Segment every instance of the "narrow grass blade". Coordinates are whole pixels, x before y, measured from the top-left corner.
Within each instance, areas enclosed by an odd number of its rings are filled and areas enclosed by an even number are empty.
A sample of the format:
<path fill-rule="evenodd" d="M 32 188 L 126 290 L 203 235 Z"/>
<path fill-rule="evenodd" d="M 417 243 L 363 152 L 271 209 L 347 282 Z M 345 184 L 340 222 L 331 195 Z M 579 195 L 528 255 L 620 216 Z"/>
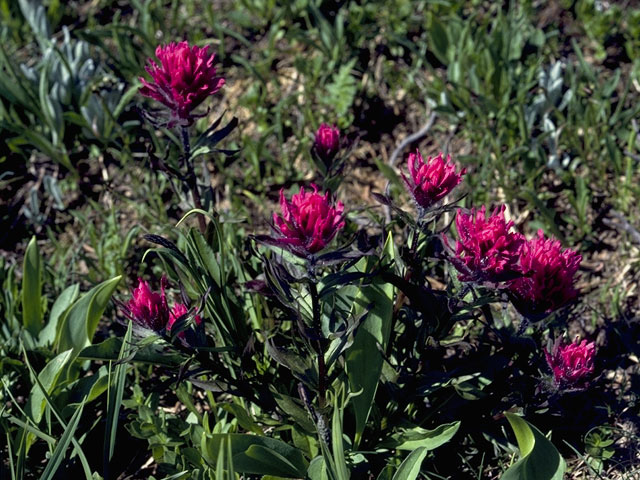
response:
<path fill-rule="evenodd" d="M 108 401 L 103 457 L 103 475 L 105 480 L 109 479 L 109 462 L 113 456 L 115 445 L 119 413 L 123 396 L 128 364 L 119 362 L 115 368 L 115 380 L 113 384 L 109 378 Z M 130 321 L 128 328 L 118 356 L 118 362 L 129 355 L 129 346 L 131 342 L 132 326 Z M 111 368 L 112 362 L 109 363 Z"/>
<path fill-rule="evenodd" d="M 85 403 L 84 399 L 79 408 L 75 412 L 66 428 L 47 465 L 41 477 L 41 480 L 51 480 L 57 471 L 64 458 L 67 449 L 73 438 L 73 436 L 78 426 Z"/>
<path fill-rule="evenodd" d="M 26 352 L 23 346 L 23 355 L 26 365 L 33 376 L 36 382 L 42 391 L 48 406 L 50 407 L 50 411 L 54 414 L 56 418 L 66 431 L 67 427 L 60 412 L 57 409 L 50 396 L 44 388 L 40 380 L 36 374 L 28 359 Z M 85 455 L 79 443 L 72 435 L 71 440 L 77 453 L 85 474 L 85 477 L 89 480 L 93 480 L 93 476 Z M 80 406 L 84 405 L 84 398 Z"/>

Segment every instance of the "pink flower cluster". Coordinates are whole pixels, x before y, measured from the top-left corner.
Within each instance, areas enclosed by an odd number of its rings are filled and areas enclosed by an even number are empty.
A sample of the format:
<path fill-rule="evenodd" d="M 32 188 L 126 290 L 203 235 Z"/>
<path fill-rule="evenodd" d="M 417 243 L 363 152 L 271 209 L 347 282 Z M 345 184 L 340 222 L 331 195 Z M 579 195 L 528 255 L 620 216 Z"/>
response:
<path fill-rule="evenodd" d="M 137 288 L 133 289 L 132 293 L 132 297 L 124 307 L 128 316 L 137 326 L 157 332 L 160 332 L 164 327 L 169 334 L 172 327 L 178 319 L 188 313 L 187 307 L 181 303 L 175 303 L 170 310 L 165 296 L 165 290 L 167 282 L 165 277 L 161 278 L 161 289 L 160 293 L 153 292 L 148 283 L 140 278 L 138 279 L 139 283 Z M 200 325 L 202 321 L 197 314 L 194 318 L 196 325 Z M 180 332 L 179 337 L 184 338 L 184 332 Z"/>
<path fill-rule="evenodd" d="M 345 225 L 343 213 L 344 207 L 341 201 L 334 204 L 328 191 L 324 195 L 318 194 L 318 187 L 312 184 L 313 192 L 306 192 L 302 186 L 299 193 L 292 196 L 290 202 L 285 198 L 283 189 L 280 193 L 281 216 L 273 214 L 274 229 L 277 235 L 277 243 L 283 246 L 288 246 L 296 253 L 306 256 L 316 253 L 325 248 L 328 244 Z"/>
<path fill-rule="evenodd" d="M 453 263 L 460 273 L 458 278 L 463 281 L 476 281 L 496 283 L 505 282 L 505 286 L 515 308 L 526 317 L 534 321 L 539 320 L 574 300 L 578 293 L 574 286 L 575 279 L 582 257 L 571 249 L 562 249 L 559 241 L 545 238 L 541 230 L 531 241 L 526 241 L 523 235 L 513 230 L 513 222 L 507 222 L 504 215 L 505 206 L 498 208 L 487 218 L 484 206 L 479 211 L 471 210 L 468 214 L 459 209 L 456 220 L 458 235 Z"/>
<path fill-rule="evenodd" d="M 541 229 L 535 238 L 525 244 L 520 257 L 520 268 L 524 275 L 509 284 L 509 290 L 512 302 L 519 311 L 528 318 L 544 317 L 575 299 L 579 293 L 574 286 L 574 279 L 582 259 L 581 255 L 569 249 L 563 250 L 559 241 L 545 238 Z"/>
<path fill-rule="evenodd" d="M 152 78 L 151 82 L 140 76 L 143 86 L 140 91 L 142 95 L 152 98 L 168 107 L 172 114 L 172 120 L 178 122 L 182 125 L 188 125 L 193 121 L 192 112 L 198 106 L 209 96 L 214 94 L 224 85 L 225 81 L 222 77 L 216 76 L 216 68 L 213 64 L 215 59 L 215 54 L 208 54 L 208 46 L 202 48 L 195 46 L 191 47 L 186 41 L 178 43 L 171 43 L 165 46 L 158 46 L 155 52 L 160 64 L 150 60 L 146 70 Z"/>
<path fill-rule="evenodd" d="M 417 150 L 409 155 L 408 164 L 410 179 L 402 172 L 401 172 L 405 185 L 419 207 L 423 209 L 427 209 L 442 199 L 456 187 L 461 181 L 467 170 L 463 169 L 458 173 L 454 165 L 449 154 L 445 160 L 442 153 L 435 157 L 429 156 L 426 162 Z"/>
<path fill-rule="evenodd" d="M 140 326 L 154 331 L 158 331 L 165 327 L 169 319 L 170 313 L 165 294 L 166 280 L 164 276 L 161 280 L 161 289 L 160 293 L 153 292 L 150 288 L 147 282 L 139 278 L 139 286 L 132 291 L 132 297 L 126 306 L 130 314 L 130 319 Z"/>
<path fill-rule="evenodd" d="M 468 214 L 458 210 L 456 223 L 459 239 L 456 245 L 456 265 L 460 273 L 459 278 L 463 281 L 479 281 L 500 282 L 514 277 L 514 273 L 519 271 L 518 265 L 523 245 L 525 241 L 522 235 L 512 231 L 513 222 L 507 222 L 504 215 L 505 206 L 499 207 L 487 219 L 485 206 L 477 210 L 471 210 Z"/>
<path fill-rule="evenodd" d="M 329 165 L 338 152 L 340 145 L 340 131 L 335 125 L 331 126 L 322 123 L 316 132 L 314 144 L 315 151 L 325 164 L 325 165 Z"/>
<path fill-rule="evenodd" d="M 583 382 L 587 376 L 593 373 L 594 369 L 595 343 L 584 340 L 579 343 L 562 344 L 560 339 L 557 339 L 551 352 L 545 351 L 546 360 L 553 373 L 556 385 L 561 386 L 569 386 L 578 384 Z"/>

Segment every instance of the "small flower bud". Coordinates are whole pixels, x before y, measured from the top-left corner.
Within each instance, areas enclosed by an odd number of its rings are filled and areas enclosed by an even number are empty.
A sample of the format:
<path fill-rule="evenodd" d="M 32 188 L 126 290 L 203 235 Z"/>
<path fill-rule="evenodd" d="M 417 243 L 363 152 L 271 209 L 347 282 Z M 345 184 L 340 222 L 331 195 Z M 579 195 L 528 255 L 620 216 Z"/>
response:
<path fill-rule="evenodd" d="M 317 153 L 325 165 L 330 165 L 338 152 L 340 145 L 340 130 L 334 125 L 333 127 L 323 123 L 320 126 L 316 132 L 314 146 Z"/>

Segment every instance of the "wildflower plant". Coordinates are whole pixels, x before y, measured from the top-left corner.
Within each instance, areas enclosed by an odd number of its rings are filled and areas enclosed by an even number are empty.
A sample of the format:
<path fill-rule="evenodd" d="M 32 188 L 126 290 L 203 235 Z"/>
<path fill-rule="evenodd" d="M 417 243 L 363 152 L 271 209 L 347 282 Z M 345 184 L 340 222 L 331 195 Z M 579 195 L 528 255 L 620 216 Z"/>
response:
<path fill-rule="evenodd" d="M 194 208 L 184 216 L 198 215 L 199 228 L 178 227 L 175 241 L 155 235 L 146 235 L 164 264 L 158 292 L 141 278 L 127 302 L 120 304 L 122 317 L 130 322 L 133 332 L 128 359 L 160 357 L 175 373 L 168 383 L 189 404 L 186 383 L 207 393 L 208 409 L 222 401 L 239 421 L 231 438 L 219 432 L 209 417 L 192 408 L 198 441 L 186 440 L 196 466 L 204 472 L 220 471 L 221 452 L 228 448 L 235 469 L 242 473 L 317 480 L 348 478 L 350 469 L 356 475 L 380 475 L 393 462 L 409 461 L 402 452 L 415 447 L 426 456 L 423 440 L 433 447 L 449 441 L 462 426 L 454 416 L 430 433 L 419 426 L 433 413 L 424 398 L 435 404 L 447 403 L 451 388 L 465 400 L 480 398 L 486 385 L 499 380 L 495 375 L 471 387 L 469 377 L 445 366 L 444 345 L 453 345 L 472 328 L 498 329 L 490 305 L 509 301 L 528 318 L 545 315 L 575 300 L 574 278 L 581 257 L 542 236 L 528 242 L 505 217 L 504 205 L 487 214 L 486 208 L 463 210 L 447 200 L 460 185 L 467 171 L 442 154 L 424 159 L 418 150 L 409 154 L 404 181 L 416 211 L 403 212 L 397 199 L 376 195 L 395 214 L 390 224 L 362 228 L 348 218 L 357 207 L 337 200 L 346 153 L 339 129 L 323 123 L 317 131 L 311 153 L 322 188 L 313 183 L 288 196 L 284 187 L 279 190 L 279 207 L 272 212 L 270 234 L 245 235 L 245 228 L 223 220 L 204 199 L 211 195 L 196 173 L 193 159 L 200 154 L 216 153 L 216 146 L 236 125 L 235 119 L 218 131 L 219 118 L 192 143 L 199 108 L 225 84 L 209 51 L 183 42 L 157 48 L 158 62 L 146 66 L 151 80 L 142 79 L 141 94 L 161 103 L 164 111 L 146 111 L 151 127 L 179 134 L 166 136 L 181 146 L 180 160 L 153 158 L 159 169 L 190 193 Z M 577 382 L 592 371 L 590 346 L 582 345 L 545 354 L 559 386 Z M 527 370 L 529 357 L 518 353 L 508 380 L 522 378 L 514 366 Z M 523 332 L 506 332 L 503 326 L 496 336 L 504 343 L 494 348 L 508 352 L 510 339 Z M 455 211 L 455 248 L 442 214 Z M 425 361 L 442 366 L 437 381 L 424 366 Z M 132 431 L 145 438 L 143 420 L 136 417 Z M 290 427 L 294 433 L 291 437 L 278 433 Z M 441 281 L 430 276 L 433 271 L 441 272 Z M 455 270 L 455 282 L 445 274 Z"/>
<path fill-rule="evenodd" d="M 315 134 L 313 147 L 313 151 L 322 162 L 326 168 L 330 168 L 340 148 L 341 139 L 339 129 L 334 125 L 332 126 L 322 123 Z"/>
<path fill-rule="evenodd" d="M 146 236 L 155 245 L 170 278 L 186 294 L 170 308 L 163 279 L 156 294 L 142 281 L 124 311 L 132 321 L 156 333 L 136 348 L 158 348 L 178 354 L 179 373 L 175 378 L 175 389 L 185 381 L 200 389 L 241 399 L 248 406 L 242 415 L 254 424 L 288 422 L 309 441 L 303 449 L 289 445 L 281 435 L 264 448 L 271 462 L 238 461 L 238 470 L 250 474 L 321 478 L 311 473 L 315 464 L 331 478 L 343 478 L 347 468 L 378 474 L 390 458 L 402 451 L 408 439 L 421 434 L 424 387 L 434 380 L 422 368 L 424 359 L 443 355 L 443 346 L 461 332 L 482 325 L 496 329 L 491 306 L 510 300 L 521 313 L 548 313 L 575 298 L 574 279 L 580 256 L 541 236 L 529 242 L 505 216 L 504 204 L 488 214 L 485 207 L 463 211 L 445 200 L 460 184 L 466 171 L 442 155 L 425 160 L 418 152 L 409 154 L 407 188 L 415 204 L 415 212 L 404 212 L 392 198 L 375 196 L 396 214 L 392 224 L 402 228 L 400 243 L 382 227 L 374 235 L 348 221 L 351 207 L 336 199 L 340 195 L 311 183 L 290 196 L 281 187 L 278 208 L 271 214 L 271 233 L 244 237 L 242 231 L 210 214 L 207 228 L 179 230 L 179 243 L 159 236 Z M 318 171 L 324 180 L 341 147 L 338 130 L 323 124 L 317 134 L 313 153 L 326 169 Z M 576 379 L 585 375 L 590 363 L 572 361 L 579 355 L 552 354 L 554 372 Z M 197 448 L 208 467 L 215 468 L 221 446 L 218 435 L 209 431 Z M 454 420 L 439 427 L 435 443 L 448 442 L 461 426 Z M 427 274 L 435 268 L 455 272 L 456 281 L 440 286 Z M 442 217 L 445 212 L 457 211 L 455 247 Z M 249 446 L 266 434 L 260 427 L 251 427 L 259 435 L 238 434 L 237 441 Z M 482 386 L 457 390 L 465 400 L 483 395 Z M 377 452 L 360 466 L 353 465 L 358 451 Z M 505 332 L 503 327 L 498 336 L 505 344 L 525 331 Z M 526 371 L 530 357 L 522 352 L 513 363 Z M 343 435 L 349 435 L 350 453 L 340 451 Z M 461 381 L 453 371 L 442 374 L 454 385 Z M 439 388 L 434 388 L 429 400 L 441 401 Z M 287 464 L 274 453 L 288 451 Z M 516 370 L 509 377 L 526 382 Z M 567 360 L 575 371 L 557 363 Z M 392 369 L 383 374 L 386 361 Z M 372 421 L 373 414 L 385 422 Z M 186 303 L 201 306 L 188 309 Z"/>
<path fill-rule="evenodd" d="M 290 201 L 285 198 L 284 191 L 280 190 L 280 214 L 273 213 L 274 236 L 270 239 L 273 244 L 281 246 L 302 257 L 309 257 L 314 255 L 327 247 L 330 242 L 345 225 L 344 216 L 344 206 L 342 202 L 332 202 L 331 193 L 327 191 L 323 196 L 318 191 L 318 186 L 311 184 L 312 192 L 306 192 L 304 187 L 300 187 L 300 192 L 292 196 Z"/>
<path fill-rule="evenodd" d="M 203 48 L 183 42 L 157 46 L 156 53 L 159 63 L 149 58 L 146 70 L 151 77 L 151 81 L 140 76 L 143 86 L 140 90 L 140 94 L 155 100 L 163 105 L 163 109 L 141 109 L 143 115 L 154 128 L 177 129 L 178 134 L 169 136 L 182 148 L 179 163 L 172 162 L 168 155 L 163 158 L 152 156 L 152 163 L 178 184 L 177 189 L 188 192 L 196 209 L 204 213 L 208 210 L 211 196 L 210 187 L 199 180 L 194 162 L 198 156 L 208 154 L 234 155 L 234 151 L 217 149 L 216 145 L 226 137 L 238 125 L 235 118 L 222 128 L 218 128 L 222 120 L 222 116 L 216 120 L 193 141 L 192 136 L 193 125 L 196 120 L 207 116 L 208 112 L 200 113 L 195 112 L 208 98 L 216 95 L 225 83 L 225 79 L 218 74 L 215 64 L 215 54 L 208 52 L 208 46 Z M 204 232 L 206 228 L 206 218 L 202 213 L 198 218 L 200 230 Z M 202 177 L 207 178 L 204 171 Z"/>
<path fill-rule="evenodd" d="M 322 123 L 315 132 L 313 142 L 310 153 L 313 164 L 317 173 L 318 181 L 324 190 L 337 191 L 344 178 L 344 171 L 346 167 L 346 162 L 355 143 L 348 140 L 344 132 L 341 132 L 335 124 L 333 125 Z"/>
<path fill-rule="evenodd" d="M 532 479 L 563 478 L 567 465 L 553 444 L 573 447 L 583 441 L 580 422 L 604 425 L 622 419 L 616 410 L 626 389 L 607 388 L 596 357 L 619 346 L 599 340 L 615 328 L 595 333 L 596 321 L 578 325 L 599 342 L 562 340 L 576 329 L 582 290 L 579 285 L 582 256 L 574 239 L 591 235 L 588 179 L 582 168 L 595 154 L 593 138 L 606 138 L 606 149 L 617 152 L 618 134 L 581 136 L 574 149 L 545 148 L 568 139 L 548 134 L 556 116 L 595 118 L 630 118 L 626 91 L 613 115 L 581 115 L 575 88 L 541 77 L 538 101 L 521 103 L 538 71 L 517 65 L 520 46 L 537 49 L 547 32 L 535 26 L 536 35 L 483 51 L 482 66 L 502 73 L 488 95 L 476 80 L 467 88 L 442 88 L 457 74 L 431 75 L 427 95 L 441 89 L 427 125 L 401 142 L 386 165 L 373 158 L 395 190 L 371 195 L 384 207 L 352 195 L 349 164 L 372 151 L 369 145 L 351 156 L 355 137 L 394 139 L 404 97 L 411 98 L 421 86 L 400 84 L 397 58 L 410 60 L 415 74 L 435 58 L 444 66 L 466 42 L 446 42 L 462 31 L 462 21 L 447 29 L 440 19 L 456 17 L 444 3 L 431 6 L 423 19 L 393 11 L 393 34 L 374 31 L 381 48 L 349 50 L 346 40 L 360 36 L 357 20 L 378 13 L 374 4 L 255 6 L 236 31 L 204 11 L 214 33 L 234 32 L 233 41 L 173 42 L 158 46 L 146 62 L 135 52 L 162 31 L 163 2 L 147 2 L 132 11 L 146 20 L 139 34 L 126 23 L 111 29 L 92 21 L 84 28 L 53 34 L 47 23 L 70 10 L 19 2 L 45 53 L 39 62 L 17 63 L 0 47 L 0 63 L 6 67 L 1 120 L 13 130 L 7 158 L 40 138 L 37 149 L 71 169 L 86 149 L 83 136 L 99 164 L 80 162 L 83 188 L 97 171 L 110 186 L 117 161 L 135 153 L 135 186 L 161 216 L 184 212 L 173 229 L 156 221 L 143 239 L 150 246 L 128 283 L 116 276 L 80 294 L 81 286 L 101 276 L 94 271 L 49 301 L 51 269 L 40 255 L 36 238 L 27 246 L 21 275 L 9 259 L 0 258 L 0 318 L 1 424 L 9 460 L 0 463 L 0 477 L 121 478 L 120 455 L 131 444 L 148 443 L 148 451 L 122 462 L 142 470 L 135 475 L 193 479 L 290 478 L 313 480 L 455 478 L 477 466 L 457 466 L 477 452 L 483 463 L 474 475 Z M 544 215 L 553 239 L 517 220 L 536 216 L 540 157 L 548 150 L 578 156 L 568 171 L 550 163 L 556 176 L 576 187 L 566 199 L 578 214 L 567 237 Z M 461 156 L 405 150 L 432 128 L 436 119 L 462 125 L 480 117 L 487 129 L 517 126 L 504 142 L 473 141 L 473 167 Z M 462 201 L 466 193 L 488 182 L 484 164 L 497 166 L 501 182 L 523 173 L 512 162 L 523 157 L 536 179 L 527 178 L 521 198 L 491 207 Z M 220 146 L 239 123 L 212 117 L 241 69 L 256 77 L 232 91 L 250 127 L 241 135 L 244 152 Z M 269 51 L 254 65 L 242 55 L 249 44 L 286 46 L 287 21 L 295 22 L 295 62 L 283 62 Z M 505 39 L 504 25 L 520 35 L 511 10 L 488 8 L 493 28 L 469 30 L 472 39 Z M 410 49 L 398 34 L 425 29 L 426 43 Z M 89 452 L 96 437 L 105 438 L 99 473 Z M 503 437 L 507 422 L 513 427 L 521 455 Z M 599 78 L 568 64 L 561 68 L 576 78 Z M 27 457 L 42 452 L 47 459 L 26 472 Z M 512 70 L 529 79 L 514 90 L 504 83 L 514 78 Z M 260 179 L 226 168 L 234 159 Z M 91 60 L 98 48 L 110 59 L 109 68 Z M 379 98 L 369 94 L 381 81 L 391 89 Z M 606 101 L 598 80 L 585 91 Z M 127 105 L 136 94 L 143 125 Z M 525 146 L 543 133 L 548 137 L 537 150 Z M 611 393 L 606 409 L 589 401 Z M 244 68 L 223 71 L 219 58 Z M 510 215 L 527 199 L 527 215 Z M 476 56 L 461 51 L 454 57 L 468 63 Z M 485 452 L 493 452 L 497 465 L 484 463 Z M 407 155 L 395 174 L 397 151 Z M 143 219 L 151 217 L 144 205 L 135 205 Z M 112 29 L 116 42 L 101 44 Z M 605 87 L 620 96 L 616 81 Z M 428 142 L 438 145 L 442 128 Z M 538 430 L 520 415 L 546 427 Z M 108 190 L 110 202 L 122 189 Z M 629 139 L 629 162 L 636 150 Z M 612 157 L 621 178 L 620 158 Z M 472 65 L 459 75 L 480 71 Z M 485 118 L 481 113 L 502 106 Z M 303 57 L 311 46 L 313 59 Z"/>

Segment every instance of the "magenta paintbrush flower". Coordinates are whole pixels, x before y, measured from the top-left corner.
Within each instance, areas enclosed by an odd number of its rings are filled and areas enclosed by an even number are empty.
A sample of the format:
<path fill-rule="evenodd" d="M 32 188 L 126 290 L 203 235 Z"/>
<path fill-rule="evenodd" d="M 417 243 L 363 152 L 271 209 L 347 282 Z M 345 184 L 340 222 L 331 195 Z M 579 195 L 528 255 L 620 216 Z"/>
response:
<path fill-rule="evenodd" d="M 556 384 L 560 386 L 565 386 L 574 385 L 583 382 L 587 376 L 593 373 L 594 369 L 595 343 L 584 340 L 579 343 L 562 344 L 561 339 L 557 339 L 551 352 L 544 351 L 547 362 L 553 373 Z"/>
<path fill-rule="evenodd" d="M 402 176 L 407 188 L 420 208 L 426 209 L 442 199 L 456 187 L 461 181 L 467 170 L 463 169 L 459 172 L 456 172 L 456 166 L 451 161 L 450 154 L 445 160 L 442 153 L 435 157 L 429 156 L 426 163 L 420 153 L 416 149 L 416 152 L 409 154 L 408 164 L 410 179 L 401 171 Z"/>
<path fill-rule="evenodd" d="M 184 304 L 180 303 L 175 303 L 171 310 L 169 319 L 166 326 L 167 332 L 170 333 L 173 326 L 178 319 L 183 316 L 187 314 L 189 310 Z M 196 326 L 201 325 L 202 321 L 201 317 L 199 315 L 195 315 L 193 319 Z M 183 331 L 178 334 L 178 337 L 184 340 L 185 338 L 185 332 Z"/>
<path fill-rule="evenodd" d="M 138 287 L 132 291 L 132 297 L 124 307 L 128 316 L 136 325 L 154 331 L 159 331 L 165 327 L 169 319 L 170 314 L 165 295 L 166 278 L 162 276 L 161 283 L 161 289 L 160 293 L 153 292 L 150 288 L 148 283 L 140 278 Z"/>
<path fill-rule="evenodd" d="M 172 114 L 172 121 L 177 122 L 182 125 L 189 125 L 193 120 L 192 111 L 202 103 L 207 97 L 216 93 L 225 83 L 225 79 L 216 75 L 216 68 L 213 64 L 215 59 L 215 53 L 208 54 L 208 46 L 201 48 L 196 46 L 192 47 L 185 41 L 156 47 L 156 56 L 160 62 L 160 65 L 150 59 L 146 70 L 152 78 L 151 82 L 140 76 L 143 86 L 140 91 L 142 95 L 152 98 L 168 107 Z"/>
<path fill-rule="evenodd" d="M 330 164 L 340 148 L 340 131 L 335 125 L 331 126 L 322 123 L 316 132 L 315 137 L 314 146 L 317 153 L 325 164 Z"/>
<path fill-rule="evenodd" d="M 460 273 L 459 279 L 463 281 L 481 281 L 498 282 L 513 278 L 519 271 L 518 263 L 525 239 L 520 233 L 512 231 L 513 221 L 507 222 L 504 215 L 505 205 L 495 209 L 493 213 L 487 218 L 484 206 L 478 210 L 473 209 L 467 213 L 457 210 L 456 225 L 459 238 L 456 245 L 455 257 L 451 260 Z"/>
<path fill-rule="evenodd" d="M 304 256 L 316 253 L 325 248 L 328 244 L 345 225 L 343 213 L 344 205 L 340 202 L 334 203 L 328 191 L 324 195 L 318 194 L 318 187 L 312 184 L 313 192 L 306 192 L 302 186 L 299 193 L 292 196 L 290 202 L 285 198 L 283 189 L 280 193 L 281 215 L 273 214 L 274 228 L 277 235 L 275 243 L 289 248 L 294 252 Z"/>
<path fill-rule="evenodd" d="M 545 238 L 543 232 L 539 229 L 537 237 L 526 243 L 523 248 L 520 263 L 521 272 L 524 276 L 510 283 L 509 290 L 512 302 L 518 311 L 530 320 L 540 320 L 575 299 L 578 293 L 574 286 L 576 273 L 582 259 L 581 255 L 570 249 L 563 249 L 559 241 Z"/>

